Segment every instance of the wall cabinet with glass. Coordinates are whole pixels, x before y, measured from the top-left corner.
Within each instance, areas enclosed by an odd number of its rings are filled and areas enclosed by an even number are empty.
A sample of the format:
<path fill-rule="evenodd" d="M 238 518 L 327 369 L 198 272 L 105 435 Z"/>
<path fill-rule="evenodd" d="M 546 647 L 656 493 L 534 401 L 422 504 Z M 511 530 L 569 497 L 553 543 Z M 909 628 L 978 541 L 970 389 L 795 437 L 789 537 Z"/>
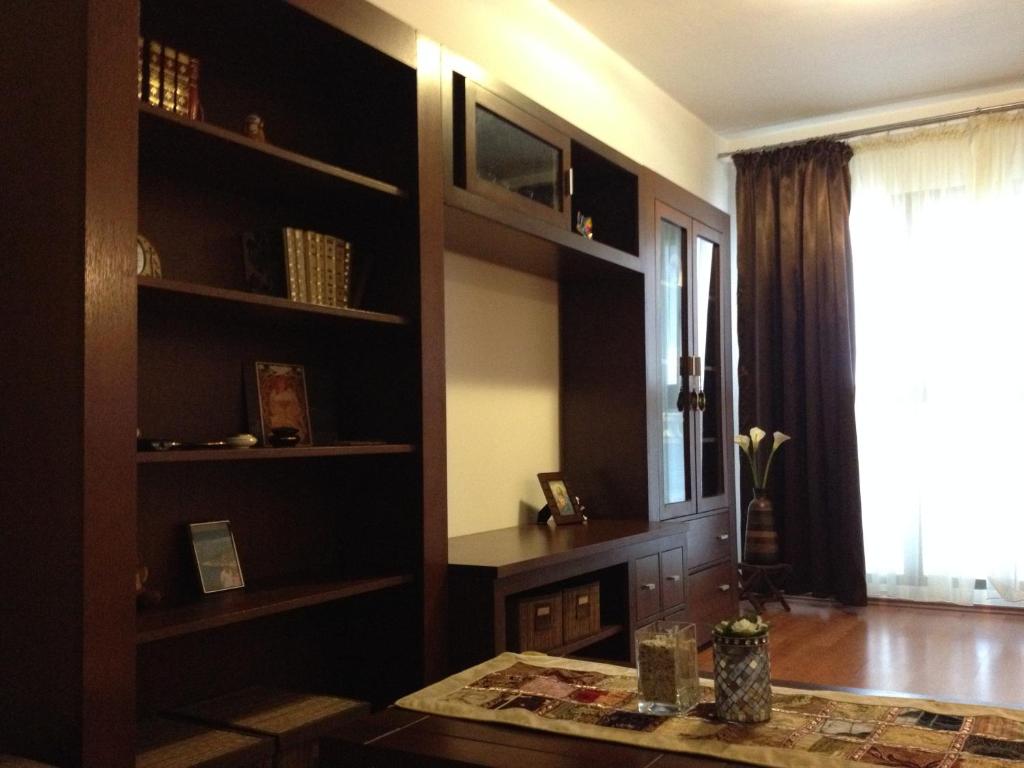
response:
<path fill-rule="evenodd" d="M 445 78 L 449 181 L 446 201 L 460 207 L 542 235 L 593 255 L 608 257 L 611 248 L 620 256 L 638 257 L 638 168 L 609 148 L 603 146 L 564 121 L 500 83 L 479 73 L 475 67 L 449 54 Z M 534 229 L 537 223 L 550 226 L 554 230 Z M 471 78 L 462 71 L 475 72 Z"/>
<path fill-rule="evenodd" d="M 720 509 L 729 506 L 728 463 L 732 448 L 727 427 L 731 406 L 724 373 L 728 318 L 725 301 L 727 285 L 723 279 L 722 234 L 659 201 L 656 205 L 656 239 L 658 286 L 658 341 L 661 430 L 661 503 L 659 516 L 666 520 Z"/>

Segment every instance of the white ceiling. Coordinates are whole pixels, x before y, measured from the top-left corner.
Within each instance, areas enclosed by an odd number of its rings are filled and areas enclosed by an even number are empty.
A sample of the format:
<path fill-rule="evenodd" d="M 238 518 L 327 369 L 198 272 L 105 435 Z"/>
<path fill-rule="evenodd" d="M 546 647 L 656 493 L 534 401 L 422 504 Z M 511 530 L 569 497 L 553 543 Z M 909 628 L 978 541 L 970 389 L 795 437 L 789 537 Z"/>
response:
<path fill-rule="evenodd" d="M 995 90 L 1024 83 L 1024 0 L 550 0 L 724 137 L 734 136 L 750 130 L 917 99 L 971 91 Z"/>

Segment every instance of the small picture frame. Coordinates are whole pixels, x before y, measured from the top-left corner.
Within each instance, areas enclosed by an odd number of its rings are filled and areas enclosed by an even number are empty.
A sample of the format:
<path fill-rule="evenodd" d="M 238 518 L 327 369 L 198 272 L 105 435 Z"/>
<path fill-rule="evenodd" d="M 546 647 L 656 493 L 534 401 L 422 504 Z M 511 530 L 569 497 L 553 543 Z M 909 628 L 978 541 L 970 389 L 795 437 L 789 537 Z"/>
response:
<path fill-rule="evenodd" d="M 241 588 L 245 586 L 234 538 L 228 520 L 189 524 L 189 533 L 201 587 L 204 594 L 208 594 Z"/>
<path fill-rule="evenodd" d="M 578 503 L 578 499 L 570 493 L 565 480 L 561 473 L 538 473 L 537 477 L 542 487 L 552 518 L 556 524 L 563 524 L 582 523 L 584 518 L 583 512 Z"/>
<path fill-rule="evenodd" d="M 295 364 L 264 362 L 255 362 L 246 367 L 247 406 L 249 410 L 250 432 L 258 436 L 263 445 L 281 444 L 274 434 L 274 430 L 285 431 L 297 438 L 287 441 L 289 445 L 312 446 L 312 432 L 304 366 Z"/>

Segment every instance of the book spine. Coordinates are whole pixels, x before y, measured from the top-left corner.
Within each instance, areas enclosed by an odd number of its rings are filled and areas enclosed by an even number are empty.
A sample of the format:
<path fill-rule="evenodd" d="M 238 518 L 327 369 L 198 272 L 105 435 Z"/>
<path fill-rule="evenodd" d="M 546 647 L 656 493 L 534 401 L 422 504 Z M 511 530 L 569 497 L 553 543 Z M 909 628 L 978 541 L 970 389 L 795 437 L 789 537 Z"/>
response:
<path fill-rule="evenodd" d="M 144 41 L 142 36 L 138 36 L 137 63 L 137 96 L 139 100 L 143 100 L 144 72 Z"/>
<path fill-rule="evenodd" d="M 165 45 L 163 49 L 161 106 L 166 110 L 173 112 L 175 108 L 175 84 L 177 67 L 176 50 Z"/>
<path fill-rule="evenodd" d="M 187 116 L 192 119 L 199 119 L 201 115 L 201 109 L 199 97 L 199 79 L 200 63 L 199 59 L 194 56 L 190 56 L 189 63 L 189 79 L 187 95 Z"/>
<path fill-rule="evenodd" d="M 336 240 L 333 236 L 324 235 L 324 262 L 323 266 L 324 288 L 324 304 L 328 306 L 334 307 L 338 306 L 336 291 Z"/>
<path fill-rule="evenodd" d="M 305 236 L 306 233 L 302 230 L 295 230 L 296 266 L 297 300 L 303 302 L 308 302 L 309 298 L 307 280 Z"/>
<path fill-rule="evenodd" d="M 147 100 L 150 105 L 155 106 L 160 106 L 161 93 L 162 45 L 158 42 L 154 41 L 150 41 L 149 46 L 148 69 L 148 95 Z"/>
<path fill-rule="evenodd" d="M 308 303 L 316 303 L 315 293 L 316 275 L 315 250 L 315 244 L 314 233 L 306 230 L 303 234 L 305 257 L 306 299 Z"/>
<path fill-rule="evenodd" d="M 352 262 L 351 244 L 343 240 L 338 240 L 339 252 L 337 256 L 336 275 L 336 289 L 339 307 L 350 307 L 351 260 Z"/>
<path fill-rule="evenodd" d="M 184 52 L 178 51 L 176 61 L 175 100 L 174 112 L 178 115 L 183 117 L 187 117 L 189 113 L 188 104 L 188 100 L 190 89 L 190 84 L 189 80 L 191 67 L 190 62 L 190 56 Z"/>
<path fill-rule="evenodd" d="M 288 289 L 288 298 L 294 301 L 299 301 L 300 297 L 298 287 L 298 268 L 297 257 L 298 253 L 296 245 L 296 231 L 290 227 L 284 228 L 284 242 L 285 264 L 286 277 Z"/>
<path fill-rule="evenodd" d="M 321 233 L 316 233 L 317 279 L 317 291 L 318 303 L 322 305 L 328 305 L 327 297 L 326 274 L 326 249 L 325 236 Z"/>

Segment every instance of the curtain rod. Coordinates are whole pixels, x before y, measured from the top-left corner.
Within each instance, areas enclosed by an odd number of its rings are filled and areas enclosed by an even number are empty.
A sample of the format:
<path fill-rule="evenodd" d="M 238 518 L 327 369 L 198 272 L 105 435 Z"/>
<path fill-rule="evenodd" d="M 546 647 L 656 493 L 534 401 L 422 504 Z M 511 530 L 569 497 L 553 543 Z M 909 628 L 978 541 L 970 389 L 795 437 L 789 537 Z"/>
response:
<path fill-rule="evenodd" d="M 917 127 L 956 120 L 983 114 L 1007 111 L 1024 108 L 1024 101 L 1018 101 L 995 106 L 983 107 L 940 115 L 886 124 L 869 128 L 859 129 L 816 137 L 810 137 L 801 139 L 720 153 L 716 156 L 720 159 L 728 158 L 741 153 L 765 151 L 800 145 L 812 140 L 825 139 L 838 141 L 895 130 Z"/>

